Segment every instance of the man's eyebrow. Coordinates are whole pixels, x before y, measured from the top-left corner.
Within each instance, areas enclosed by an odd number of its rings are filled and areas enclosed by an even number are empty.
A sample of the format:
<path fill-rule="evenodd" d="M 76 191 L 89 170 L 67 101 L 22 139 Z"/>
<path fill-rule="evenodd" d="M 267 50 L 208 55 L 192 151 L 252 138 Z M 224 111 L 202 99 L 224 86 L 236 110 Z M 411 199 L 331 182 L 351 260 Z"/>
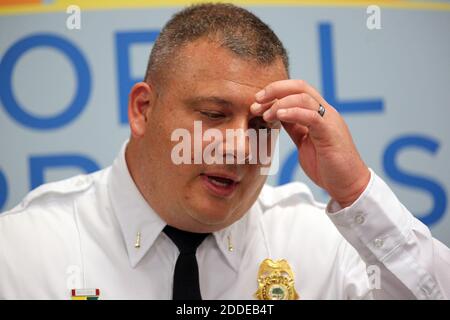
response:
<path fill-rule="evenodd" d="M 234 103 L 226 99 L 220 97 L 214 96 L 201 96 L 197 97 L 191 98 L 185 100 L 186 104 L 190 106 L 199 106 L 206 103 L 218 105 L 223 107 L 227 107 L 229 108 L 234 106 Z"/>

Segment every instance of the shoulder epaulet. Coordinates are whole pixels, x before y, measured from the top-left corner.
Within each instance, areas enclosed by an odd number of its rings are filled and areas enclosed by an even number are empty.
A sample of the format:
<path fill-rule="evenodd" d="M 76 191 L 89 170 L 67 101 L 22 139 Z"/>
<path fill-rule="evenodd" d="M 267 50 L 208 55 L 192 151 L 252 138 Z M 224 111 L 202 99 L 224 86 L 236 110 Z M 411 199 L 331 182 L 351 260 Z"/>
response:
<path fill-rule="evenodd" d="M 5 214 L 16 212 L 25 209 L 31 205 L 35 201 L 49 195 L 67 195 L 75 193 L 84 191 L 90 187 L 93 183 L 93 179 L 92 175 L 79 175 L 67 179 L 55 182 L 46 183 L 36 188 L 29 192 L 19 204 L 8 212 L 5 212 Z"/>

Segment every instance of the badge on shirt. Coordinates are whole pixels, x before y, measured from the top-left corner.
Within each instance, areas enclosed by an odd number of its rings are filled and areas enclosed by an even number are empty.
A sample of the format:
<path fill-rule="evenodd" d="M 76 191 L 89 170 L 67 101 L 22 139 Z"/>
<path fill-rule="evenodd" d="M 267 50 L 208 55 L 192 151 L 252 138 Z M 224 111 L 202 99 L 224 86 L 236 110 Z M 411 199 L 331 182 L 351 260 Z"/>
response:
<path fill-rule="evenodd" d="M 274 261 L 270 259 L 265 259 L 261 264 L 258 273 L 258 289 L 254 296 L 260 300 L 295 300 L 299 299 L 299 296 L 295 289 L 294 282 L 294 274 L 289 264 L 285 259 Z"/>
<path fill-rule="evenodd" d="M 99 289 L 72 289 L 71 292 L 71 300 L 97 300 L 99 299 L 100 291 Z"/>

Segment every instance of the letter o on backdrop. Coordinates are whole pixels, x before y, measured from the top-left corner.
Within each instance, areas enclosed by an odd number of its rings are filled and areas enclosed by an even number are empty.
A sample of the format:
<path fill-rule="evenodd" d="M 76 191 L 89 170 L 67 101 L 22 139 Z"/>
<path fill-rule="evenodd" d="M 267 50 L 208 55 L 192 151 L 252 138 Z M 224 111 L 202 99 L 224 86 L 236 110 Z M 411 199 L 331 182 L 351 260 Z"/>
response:
<path fill-rule="evenodd" d="M 90 95 L 91 83 L 91 78 L 88 63 L 79 49 L 70 42 L 60 36 L 52 34 L 36 34 L 24 38 L 15 43 L 8 49 L 0 63 L 0 98 L 8 114 L 19 123 L 27 127 L 40 130 L 52 129 L 61 127 L 70 122 L 78 116 L 86 105 Z M 48 117 L 39 117 L 31 115 L 20 106 L 14 96 L 12 88 L 12 77 L 15 65 L 21 56 L 28 51 L 37 47 L 49 47 L 60 51 L 71 61 L 76 73 L 77 79 L 77 88 L 73 99 L 65 110 L 58 114 Z"/>

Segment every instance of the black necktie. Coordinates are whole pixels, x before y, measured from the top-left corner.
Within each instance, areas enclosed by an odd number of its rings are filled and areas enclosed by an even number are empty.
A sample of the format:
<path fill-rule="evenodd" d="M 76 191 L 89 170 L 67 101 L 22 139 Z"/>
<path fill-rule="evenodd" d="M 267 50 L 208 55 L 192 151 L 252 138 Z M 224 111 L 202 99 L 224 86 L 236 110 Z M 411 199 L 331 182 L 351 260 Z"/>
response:
<path fill-rule="evenodd" d="M 183 231 L 167 225 L 163 230 L 166 234 L 179 249 L 180 253 L 176 262 L 174 274 L 173 293 L 173 300 L 202 300 L 199 285 L 199 275 L 198 266 L 196 258 L 196 252 L 197 248 L 201 243 L 209 234 L 207 233 L 194 233 Z"/>

